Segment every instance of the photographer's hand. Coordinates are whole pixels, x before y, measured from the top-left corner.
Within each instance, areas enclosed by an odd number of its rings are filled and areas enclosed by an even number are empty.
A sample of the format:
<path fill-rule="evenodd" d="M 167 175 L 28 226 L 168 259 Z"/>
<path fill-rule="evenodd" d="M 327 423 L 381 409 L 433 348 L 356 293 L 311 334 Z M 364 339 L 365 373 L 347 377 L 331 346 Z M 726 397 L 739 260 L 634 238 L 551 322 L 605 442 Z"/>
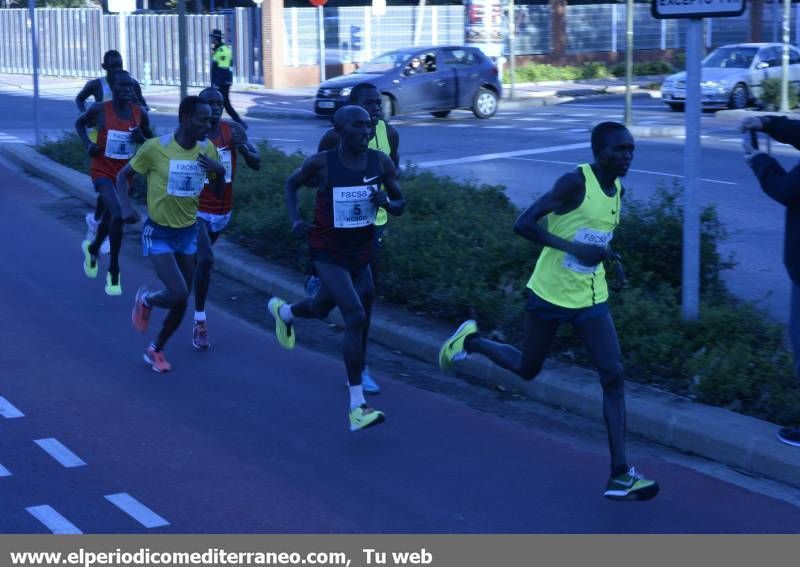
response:
<path fill-rule="evenodd" d="M 767 155 L 753 146 L 749 132 L 745 132 L 742 142 L 742 146 L 744 150 L 745 154 L 745 160 L 749 166 L 752 161 L 757 155 Z"/>
<path fill-rule="evenodd" d="M 757 117 L 746 117 L 740 124 L 740 132 L 759 131 L 764 131 L 764 124 L 761 118 Z"/>

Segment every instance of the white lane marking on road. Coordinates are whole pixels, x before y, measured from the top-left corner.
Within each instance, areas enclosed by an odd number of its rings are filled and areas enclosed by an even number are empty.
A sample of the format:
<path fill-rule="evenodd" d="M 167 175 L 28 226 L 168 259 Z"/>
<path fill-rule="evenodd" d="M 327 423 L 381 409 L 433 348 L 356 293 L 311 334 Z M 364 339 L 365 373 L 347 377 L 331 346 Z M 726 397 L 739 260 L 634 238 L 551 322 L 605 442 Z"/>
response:
<path fill-rule="evenodd" d="M 475 125 L 469 124 L 446 124 L 443 126 L 451 128 L 462 128 L 474 126 Z"/>
<path fill-rule="evenodd" d="M 565 115 L 567 116 L 574 117 L 593 117 L 594 115 L 595 114 L 585 113 L 569 113 Z"/>
<path fill-rule="evenodd" d="M 577 166 L 578 162 L 571 162 L 551 160 L 545 160 L 528 158 L 510 157 L 509 159 L 525 161 L 556 164 L 563 165 Z M 629 172 L 649 174 L 663 176 L 678 178 L 682 178 L 683 175 L 674 174 L 645 170 L 633 169 L 629 169 Z M 720 180 L 705 178 L 700 178 L 700 181 L 719 184 L 736 186 L 738 183 Z"/>
<path fill-rule="evenodd" d="M 559 146 L 554 146 L 525 150 L 469 156 L 468 157 L 419 163 L 417 167 L 430 167 L 486 161 L 498 159 L 511 158 L 519 156 L 547 153 L 578 149 L 590 148 L 590 143 L 576 143 Z"/>
<path fill-rule="evenodd" d="M 518 115 L 522 113 L 519 112 L 498 112 L 495 114 L 499 115 L 506 116 Z"/>
<path fill-rule="evenodd" d="M 66 468 L 70 468 L 87 465 L 86 463 L 55 438 L 47 438 L 33 441 L 52 457 Z"/>
<path fill-rule="evenodd" d="M 118 493 L 116 494 L 106 495 L 105 498 L 113 504 L 132 517 L 146 528 L 151 528 L 169 525 L 170 523 L 134 498 L 126 493 Z"/>
<path fill-rule="evenodd" d="M 484 129 L 507 129 L 514 128 L 514 126 L 508 125 L 497 125 L 495 126 L 485 126 Z"/>
<path fill-rule="evenodd" d="M 430 122 L 420 122 L 418 123 L 406 123 L 402 125 L 404 126 L 431 126 L 434 124 Z"/>
<path fill-rule="evenodd" d="M 561 119 L 553 119 L 549 120 L 549 122 L 560 123 L 571 123 L 580 122 L 580 120 L 576 119 L 572 119 L 565 118 Z"/>
<path fill-rule="evenodd" d="M 0 396 L 0 415 L 7 419 L 17 418 L 24 417 L 24 414 L 12 404 L 5 398 Z"/>
<path fill-rule="evenodd" d="M 4 132 L 0 132 L 0 142 L 11 143 L 23 143 L 21 144 L 27 143 L 23 139 Z"/>
<path fill-rule="evenodd" d="M 264 138 L 265 140 L 272 141 L 292 142 L 301 142 L 304 140 L 295 139 L 291 139 L 271 138 Z"/>
<path fill-rule="evenodd" d="M 4 466 L 0 465 L 0 477 L 12 476 L 12 473 L 6 468 Z"/>
<path fill-rule="evenodd" d="M 54 534 L 82 534 L 83 532 L 65 518 L 49 505 L 42 505 L 40 506 L 27 507 L 26 510 L 49 529 Z"/>
<path fill-rule="evenodd" d="M 536 117 L 528 117 L 524 118 L 515 118 L 512 120 L 517 121 L 539 121 L 546 120 L 546 118 Z"/>
<path fill-rule="evenodd" d="M 524 130 L 529 131 L 543 131 L 555 129 L 552 127 L 527 127 L 529 128 L 524 128 Z"/>
<path fill-rule="evenodd" d="M 572 128 L 574 129 L 570 129 L 566 130 L 567 132 L 576 133 L 581 133 L 588 132 L 588 129 L 586 128 Z"/>

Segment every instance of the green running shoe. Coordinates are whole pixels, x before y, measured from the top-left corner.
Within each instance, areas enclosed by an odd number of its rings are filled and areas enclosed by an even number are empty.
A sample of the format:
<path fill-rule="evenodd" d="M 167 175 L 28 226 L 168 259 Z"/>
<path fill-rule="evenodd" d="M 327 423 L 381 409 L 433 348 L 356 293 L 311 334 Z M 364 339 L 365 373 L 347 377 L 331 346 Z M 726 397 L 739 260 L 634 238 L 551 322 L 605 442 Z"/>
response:
<path fill-rule="evenodd" d="M 98 266 L 97 257 L 92 255 L 89 251 L 90 241 L 84 240 L 82 243 L 82 248 L 84 255 L 83 269 L 86 276 L 91 279 L 95 279 L 98 274 Z"/>
<path fill-rule="evenodd" d="M 276 332 L 276 336 L 280 345 L 286 349 L 294 349 L 296 338 L 293 330 L 293 326 L 284 322 L 279 313 L 279 309 L 287 302 L 277 297 L 272 297 L 268 303 L 268 310 L 275 320 Z"/>
<path fill-rule="evenodd" d="M 364 429 L 371 426 L 379 424 L 385 421 L 385 415 L 383 412 L 370 408 L 365 403 L 360 406 L 349 411 L 350 431 L 356 431 Z"/>
<path fill-rule="evenodd" d="M 111 273 L 107 273 L 105 288 L 105 293 L 110 296 L 118 296 L 122 294 L 121 281 L 121 275 L 117 274 L 116 278 L 114 278 Z M 116 279 L 116 283 L 114 280 Z"/>
<path fill-rule="evenodd" d="M 659 491 L 659 486 L 657 482 L 652 480 L 647 479 L 632 466 L 625 474 L 615 477 L 609 478 L 604 496 L 613 500 L 639 500 L 637 501 L 649 500 L 655 497 Z"/>
<path fill-rule="evenodd" d="M 443 344 L 439 353 L 439 365 L 442 370 L 447 370 L 451 369 L 454 363 L 465 358 L 467 354 L 464 347 L 464 343 L 467 336 L 478 332 L 478 328 L 475 320 L 467 320 L 459 326 L 455 333 L 448 338 Z"/>

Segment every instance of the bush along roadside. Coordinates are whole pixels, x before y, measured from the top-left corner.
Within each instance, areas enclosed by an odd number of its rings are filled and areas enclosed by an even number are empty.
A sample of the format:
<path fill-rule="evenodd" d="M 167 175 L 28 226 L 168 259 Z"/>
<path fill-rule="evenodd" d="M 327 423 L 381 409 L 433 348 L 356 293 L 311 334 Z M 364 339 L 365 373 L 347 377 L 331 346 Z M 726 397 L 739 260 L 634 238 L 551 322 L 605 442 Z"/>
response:
<path fill-rule="evenodd" d="M 637 201 L 629 194 L 624 202 L 622 221 L 615 234 L 614 249 L 622 255 L 628 282 L 623 290 L 611 293 L 610 305 L 617 325 L 628 378 L 712 405 L 780 423 L 800 422 L 800 388 L 792 376 L 791 361 L 784 343 L 784 329 L 752 305 L 736 300 L 725 288 L 720 274 L 733 266 L 733 259 L 720 256 L 718 245 L 726 235 L 713 207 L 702 210 L 701 229 L 701 314 L 698 322 L 682 322 L 680 304 L 682 219 L 681 188 L 661 186 L 649 201 Z M 455 323 L 474 316 L 483 330 L 517 345 L 522 335 L 522 311 L 527 292 L 525 287 L 540 249 L 513 234 L 512 227 L 519 211 L 506 197 L 504 187 L 459 181 L 408 167 L 400 181 L 409 204 L 405 215 L 389 220 L 378 270 L 380 296 L 388 302 Z M 283 195 L 283 181 L 304 160 L 300 153 L 288 155 L 266 144 L 261 146 L 262 168 L 258 173 L 242 167 L 237 174 L 234 218 L 226 236 L 266 259 L 304 271 L 307 265 L 307 244 L 291 235 Z M 39 151 L 63 164 L 86 172 L 87 157 L 77 137 L 68 136 L 61 141 L 44 143 Z M 569 327 L 562 327 L 554 351 L 561 359 L 587 365 L 587 355 Z M 311 215 L 314 190 L 302 191 L 301 206 L 307 218 Z"/>
<path fill-rule="evenodd" d="M 618 77 L 624 77 L 626 73 L 625 63 L 619 63 L 609 67 L 603 63 L 597 62 L 586 62 L 579 66 L 556 66 L 548 64 L 534 63 L 528 63 L 515 68 L 515 77 L 517 82 L 532 82 L 607 78 L 611 76 Z M 664 61 L 656 62 L 639 62 L 633 64 L 633 76 L 664 75 L 674 73 L 675 69 L 668 63 Z M 509 83 L 510 73 L 506 66 L 503 75 L 503 83 Z"/>

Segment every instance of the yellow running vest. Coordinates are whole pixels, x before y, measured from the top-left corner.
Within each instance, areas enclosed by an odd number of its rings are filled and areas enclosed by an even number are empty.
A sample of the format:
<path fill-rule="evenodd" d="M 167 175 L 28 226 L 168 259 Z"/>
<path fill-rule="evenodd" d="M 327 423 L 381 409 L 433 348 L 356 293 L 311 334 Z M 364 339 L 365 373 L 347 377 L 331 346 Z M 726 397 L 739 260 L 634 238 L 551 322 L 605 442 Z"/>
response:
<path fill-rule="evenodd" d="M 391 150 L 388 138 L 388 132 L 386 122 L 383 120 L 379 120 L 376 126 L 375 135 L 369 142 L 369 148 L 375 150 L 380 151 L 391 157 Z M 375 224 L 377 226 L 381 226 L 387 224 L 388 220 L 388 215 L 385 209 L 378 208 Z"/>
<path fill-rule="evenodd" d="M 602 262 L 596 266 L 584 266 L 573 256 L 555 248 L 544 247 L 527 285 L 536 295 L 553 304 L 567 308 L 583 308 L 607 301 L 608 289 Z M 569 241 L 575 241 L 602 246 L 608 245 L 613 237 L 613 231 L 619 222 L 621 198 L 621 186 L 619 179 L 615 180 L 616 193 L 613 197 L 604 193 L 589 164 L 581 164 L 580 168 L 585 180 L 585 197 L 578 208 L 566 214 L 560 215 L 553 213 L 547 215 L 548 231 L 554 235 Z"/>

